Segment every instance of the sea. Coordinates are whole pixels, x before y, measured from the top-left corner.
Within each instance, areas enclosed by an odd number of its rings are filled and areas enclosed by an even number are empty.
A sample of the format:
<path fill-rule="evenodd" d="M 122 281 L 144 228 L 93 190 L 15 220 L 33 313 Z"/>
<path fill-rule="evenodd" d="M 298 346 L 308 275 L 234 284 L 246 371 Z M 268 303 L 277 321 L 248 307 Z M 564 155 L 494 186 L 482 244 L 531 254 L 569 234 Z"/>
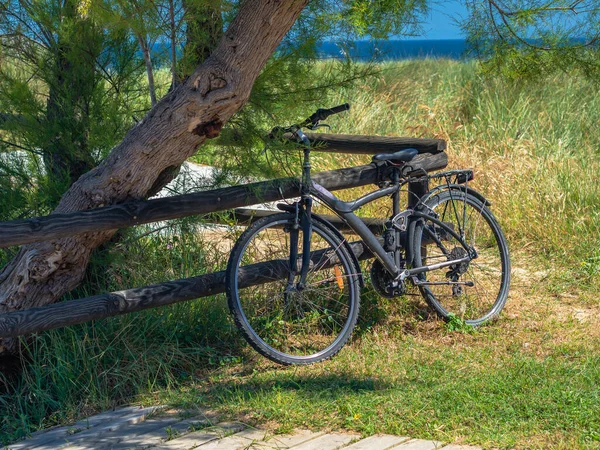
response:
<path fill-rule="evenodd" d="M 377 61 L 434 58 L 455 59 L 455 60 L 468 59 L 470 56 L 468 42 L 464 39 L 428 40 L 418 40 L 371 40 L 343 42 L 327 41 L 322 42 L 317 45 L 317 57 L 324 59 L 345 59 L 349 58 L 360 61 Z M 170 57 L 170 46 L 162 42 L 157 42 L 152 46 L 155 54 L 165 56 L 155 60 L 155 65 L 167 64 Z"/>
<path fill-rule="evenodd" d="M 430 58 L 461 59 L 468 59 L 470 56 L 468 42 L 464 39 L 449 39 L 447 40 L 390 40 L 380 41 L 376 40 L 345 42 L 323 42 L 318 45 L 318 57 L 325 59 L 344 59 L 349 58 L 361 61 L 376 61 Z"/>

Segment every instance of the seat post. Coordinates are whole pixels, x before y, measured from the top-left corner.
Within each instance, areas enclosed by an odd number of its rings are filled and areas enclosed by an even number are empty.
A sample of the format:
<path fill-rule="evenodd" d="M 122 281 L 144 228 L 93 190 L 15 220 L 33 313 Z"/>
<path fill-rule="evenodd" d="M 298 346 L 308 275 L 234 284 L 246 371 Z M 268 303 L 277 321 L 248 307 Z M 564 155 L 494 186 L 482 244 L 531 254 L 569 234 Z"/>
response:
<path fill-rule="evenodd" d="M 400 192 L 398 188 L 392 195 L 393 218 L 400 213 Z M 399 168 L 392 166 L 391 181 L 394 186 L 399 186 L 400 176 L 399 172 Z"/>

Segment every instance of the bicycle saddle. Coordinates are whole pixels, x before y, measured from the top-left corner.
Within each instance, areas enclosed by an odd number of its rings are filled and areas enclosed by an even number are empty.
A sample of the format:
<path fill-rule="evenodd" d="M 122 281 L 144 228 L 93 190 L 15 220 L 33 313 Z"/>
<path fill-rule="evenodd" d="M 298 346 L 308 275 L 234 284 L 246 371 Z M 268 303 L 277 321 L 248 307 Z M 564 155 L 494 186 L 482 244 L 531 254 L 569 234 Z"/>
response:
<path fill-rule="evenodd" d="M 389 154 L 383 153 L 374 155 L 372 159 L 374 161 L 389 161 L 397 164 L 411 161 L 418 153 L 418 150 L 413 148 L 407 148 L 394 153 Z"/>

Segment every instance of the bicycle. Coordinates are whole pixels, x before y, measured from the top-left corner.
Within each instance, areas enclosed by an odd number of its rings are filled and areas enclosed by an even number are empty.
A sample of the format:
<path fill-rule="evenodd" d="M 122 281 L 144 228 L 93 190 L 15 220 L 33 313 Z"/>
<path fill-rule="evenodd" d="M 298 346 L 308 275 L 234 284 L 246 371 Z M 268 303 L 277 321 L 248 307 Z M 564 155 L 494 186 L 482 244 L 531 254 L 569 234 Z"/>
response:
<path fill-rule="evenodd" d="M 496 318 L 506 303 L 510 280 L 510 261 L 507 243 L 499 224 L 489 209 L 490 202 L 468 185 L 473 178 L 473 170 L 455 170 L 432 174 L 410 166 L 410 162 L 419 152 L 415 149 L 405 149 L 389 154 L 375 154 L 372 161 L 382 169 L 383 175 L 378 189 L 350 202 L 341 201 L 325 188 L 312 180 L 310 159 L 311 143 L 301 128 L 316 129 L 329 116 L 349 109 L 349 104 L 327 109 L 319 109 L 301 124 L 272 129 L 271 136 L 290 137 L 302 146 L 304 154 L 299 200 L 291 204 L 277 204 L 281 212 L 257 220 L 242 233 L 231 252 L 226 273 L 226 289 L 228 304 L 236 325 L 250 345 L 262 355 L 280 364 L 310 364 L 330 358 L 340 351 L 349 338 L 358 318 L 363 276 L 355 250 L 358 245 L 376 258 L 371 268 L 370 277 L 376 291 L 387 298 L 403 295 L 410 284 L 415 285 L 430 307 L 445 321 L 457 316 L 468 325 L 477 326 Z M 392 215 L 386 222 L 382 236 L 378 238 L 353 211 L 386 195 L 392 198 Z M 314 197 L 329 208 L 349 226 L 363 241 L 350 244 L 333 225 L 312 211 Z M 405 210 L 400 209 L 400 192 L 408 184 L 408 204 Z M 429 191 L 429 183 L 435 180 L 442 183 Z"/>

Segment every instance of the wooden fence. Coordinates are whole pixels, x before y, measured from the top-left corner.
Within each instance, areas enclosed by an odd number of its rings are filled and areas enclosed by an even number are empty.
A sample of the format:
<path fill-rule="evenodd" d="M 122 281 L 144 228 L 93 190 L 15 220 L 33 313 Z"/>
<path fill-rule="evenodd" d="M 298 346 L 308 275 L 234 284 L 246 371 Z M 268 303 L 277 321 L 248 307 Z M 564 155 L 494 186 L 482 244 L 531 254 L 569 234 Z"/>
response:
<path fill-rule="evenodd" d="M 231 210 L 232 217 L 245 224 L 269 212 L 247 211 L 246 206 L 296 197 L 299 195 L 299 180 L 295 178 L 284 178 L 164 198 L 118 204 L 96 209 L 0 223 L 0 248 L 54 239 L 82 233 L 102 231 L 202 214 L 209 223 L 218 221 L 212 213 Z M 185 279 L 175 280 L 138 288 L 103 294 L 0 315 L 0 337 L 9 337 L 32 333 L 212 295 L 225 292 L 225 273 L 221 271 Z M 419 149 L 420 154 L 410 163 L 413 167 L 433 171 L 446 167 L 445 141 L 426 139 L 309 134 L 317 151 L 370 154 L 378 152 L 389 152 L 411 147 Z M 333 191 L 378 183 L 381 164 L 371 164 L 313 174 L 314 181 Z M 277 261 L 245 266 L 242 285 L 249 286 L 260 284 L 273 277 L 282 263 Z M 361 261 L 374 256 L 360 241 L 351 244 L 353 252 Z M 363 219 L 372 229 L 381 228 L 382 219 Z M 335 217 L 330 217 L 335 227 L 345 230 L 345 224 Z"/>

